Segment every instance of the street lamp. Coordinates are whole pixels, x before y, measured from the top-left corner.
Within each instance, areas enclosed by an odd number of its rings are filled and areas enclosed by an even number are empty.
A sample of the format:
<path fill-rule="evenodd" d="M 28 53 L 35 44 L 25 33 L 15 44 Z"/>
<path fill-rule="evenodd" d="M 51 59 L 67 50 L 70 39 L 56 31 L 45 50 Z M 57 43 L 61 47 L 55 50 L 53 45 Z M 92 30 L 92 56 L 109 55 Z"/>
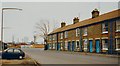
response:
<path fill-rule="evenodd" d="M 3 39 L 3 11 L 6 10 L 17 10 L 22 11 L 22 9 L 16 8 L 2 8 L 2 13 L 1 26 L 1 42 L 2 50 L 4 50 L 4 46 Z M 1 50 L 1 49 L 0 48 L 0 50 Z"/>

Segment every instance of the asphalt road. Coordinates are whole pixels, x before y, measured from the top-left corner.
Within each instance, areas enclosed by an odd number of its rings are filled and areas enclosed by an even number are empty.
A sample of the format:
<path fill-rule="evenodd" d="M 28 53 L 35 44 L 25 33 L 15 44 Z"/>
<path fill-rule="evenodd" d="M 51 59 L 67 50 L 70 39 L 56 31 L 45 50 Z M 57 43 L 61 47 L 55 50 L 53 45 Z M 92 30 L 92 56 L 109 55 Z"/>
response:
<path fill-rule="evenodd" d="M 42 64 L 118 64 L 118 58 L 104 57 L 99 56 L 95 56 L 85 55 L 75 54 L 71 52 L 72 53 L 68 53 L 57 51 L 45 51 L 42 49 L 28 48 L 23 48 L 25 49 L 21 49 L 32 58 Z"/>

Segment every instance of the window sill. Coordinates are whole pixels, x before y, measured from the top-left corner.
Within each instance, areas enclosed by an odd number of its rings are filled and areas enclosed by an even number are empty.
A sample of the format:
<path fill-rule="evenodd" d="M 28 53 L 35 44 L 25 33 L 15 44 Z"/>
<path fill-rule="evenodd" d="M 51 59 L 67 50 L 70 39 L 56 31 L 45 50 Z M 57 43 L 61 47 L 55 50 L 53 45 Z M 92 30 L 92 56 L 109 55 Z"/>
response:
<path fill-rule="evenodd" d="M 87 34 L 86 34 L 82 36 L 87 36 Z"/>
<path fill-rule="evenodd" d="M 108 50 L 108 48 L 104 48 L 101 50 Z"/>
<path fill-rule="evenodd" d="M 116 32 L 120 32 L 120 30 L 116 30 Z"/>
<path fill-rule="evenodd" d="M 108 32 L 107 30 L 106 32 L 102 32 L 102 34 L 107 34 Z"/>
<path fill-rule="evenodd" d="M 117 51 L 120 50 L 120 49 L 116 49 Z"/>

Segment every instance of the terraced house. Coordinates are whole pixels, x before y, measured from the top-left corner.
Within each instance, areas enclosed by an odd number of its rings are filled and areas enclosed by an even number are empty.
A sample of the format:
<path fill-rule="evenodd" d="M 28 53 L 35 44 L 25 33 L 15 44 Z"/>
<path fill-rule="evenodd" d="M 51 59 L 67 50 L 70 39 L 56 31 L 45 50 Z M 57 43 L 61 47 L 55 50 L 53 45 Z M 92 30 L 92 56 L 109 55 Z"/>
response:
<path fill-rule="evenodd" d="M 52 31 L 48 36 L 48 48 L 52 50 L 63 51 L 78 51 L 82 52 L 99 53 L 115 53 L 120 51 L 120 14 L 119 16 L 120 12 L 120 9 L 115 10 L 101 15 L 99 15 L 99 11 L 96 9 L 95 9 L 91 12 L 92 16 L 92 17 L 88 19 L 81 21 L 80 21 L 78 17 L 75 17 L 73 20 L 73 24 L 69 25 L 65 25 L 67 24 L 64 22 L 61 23 L 61 27 L 56 29 L 57 30 Z"/>

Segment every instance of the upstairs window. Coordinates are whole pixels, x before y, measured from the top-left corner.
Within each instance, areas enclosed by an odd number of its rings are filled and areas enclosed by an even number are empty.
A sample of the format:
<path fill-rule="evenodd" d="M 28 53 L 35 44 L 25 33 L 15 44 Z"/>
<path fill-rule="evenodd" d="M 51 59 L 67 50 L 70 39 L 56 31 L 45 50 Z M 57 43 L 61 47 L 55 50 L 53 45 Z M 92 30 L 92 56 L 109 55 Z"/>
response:
<path fill-rule="evenodd" d="M 60 33 L 60 39 L 63 39 L 63 33 Z"/>
<path fill-rule="evenodd" d="M 80 36 L 80 28 L 77 28 L 76 31 L 76 37 Z"/>
<path fill-rule="evenodd" d="M 102 49 L 104 50 L 108 50 L 108 39 L 103 39 L 102 42 Z"/>
<path fill-rule="evenodd" d="M 52 35 L 50 35 L 49 40 L 52 41 Z"/>
<path fill-rule="evenodd" d="M 55 40 L 55 35 L 53 35 L 53 40 Z"/>
<path fill-rule="evenodd" d="M 84 28 L 83 31 L 83 36 L 87 36 L 87 28 Z"/>
<path fill-rule="evenodd" d="M 102 33 L 108 33 L 108 22 L 106 22 L 102 24 Z"/>
<path fill-rule="evenodd" d="M 56 40 L 56 34 L 53 35 L 53 40 Z"/>
<path fill-rule="evenodd" d="M 65 31 L 65 38 L 68 38 L 68 31 Z"/>
<path fill-rule="evenodd" d="M 120 30 L 120 20 L 117 20 L 116 23 L 116 31 L 119 32 Z"/>

